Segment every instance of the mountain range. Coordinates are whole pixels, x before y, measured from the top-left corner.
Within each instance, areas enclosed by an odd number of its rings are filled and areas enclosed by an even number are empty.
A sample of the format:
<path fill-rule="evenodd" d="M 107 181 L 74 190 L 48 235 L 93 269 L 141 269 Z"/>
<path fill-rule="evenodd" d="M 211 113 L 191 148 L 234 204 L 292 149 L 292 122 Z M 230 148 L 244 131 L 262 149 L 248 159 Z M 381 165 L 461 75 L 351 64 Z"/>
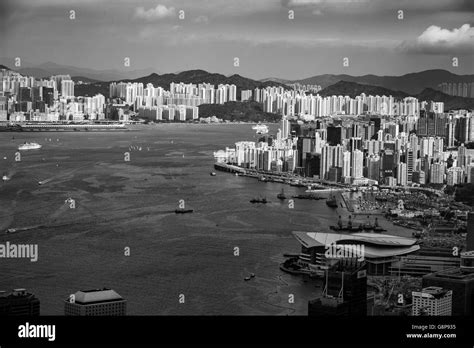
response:
<path fill-rule="evenodd" d="M 281 83 L 288 84 L 298 83 L 306 85 L 320 85 L 323 89 L 340 81 L 356 82 L 356 83 L 382 87 L 396 91 L 402 91 L 411 95 L 418 94 L 426 88 L 431 88 L 435 89 L 440 84 L 444 82 L 474 82 L 474 74 L 470 75 L 458 75 L 442 69 L 434 69 L 397 76 L 383 76 L 371 75 L 355 76 L 343 74 L 336 75 L 330 74 L 318 75 L 303 79 L 297 80 L 277 80 Z M 260 81 L 266 81 L 269 79 L 264 79 Z"/>
<path fill-rule="evenodd" d="M 240 91 L 248 89 L 263 88 L 269 86 L 281 86 L 288 88 L 286 85 L 270 81 L 263 82 L 243 77 L 237 74 L 227 76 L 216 73 L 212 73 L 202 70 L 188 70 L 176 74 L 172 73 L 164 74 L 160 75 L 155 73 L 135 79 L 119 80 L 123 82 L 142 83 L 145 85 L 149 83 L 153 84 L 156 87 L 160 87 L 168 89 L 171 82 L 179 83 L 179 82 L 196 84 L 203 83 L 209 83 L 214 85 L 223 84 L 234 84 L 237 88 L 237 95 L 240 96 Z M 87 85 L 77 85 L 75 89 L 75 94 L 79 95 L 88 96 L 94 95 L 97 93 L 101 93 L 105 95 L 109 95 L 109 82 L 98 82 Z"/>
<path fill-rule="evenodd" d="M 65 75 L 78 76 L 95 81 L 111 81 L 136 78 L 142 76 L 152 73 L 155 69 L 150 68 L 133 70 L 122 70 L 112 69 L 98 70 L 59 64 L 52 62 L 48 62 L 36 65 L 22 59 L 21 63 L 21 67 L 17 69 L 12 69 L 23 75 L 33 76 L 36 78 L 46 78 L 55 75 Z M 14 67 L 14 59 L 4 57 L 0 57 L 0 63 L 1 65 Z"/>
<path fill-rule="evenodd" d="M 274 78 L 261 80 L 254 80 L 236 74 L 229 76 L 217 73 L 212 73 L 202 70 L 190 70 L 177 73 L 158 74 L 154 72 L 145 76 L 129 79 L 120 78 L 103 81 L 94 78 L 89 74 L 72 69 L 66 71 L 60 70 L 60 65 L 50 63 L 42 66 L 55 71 L 56 74 L 70 73 L 75 81 L 82 81 L 87 83 L 75 85 L 75 96 L 92 96 L 98 93 L 108 96 L 110 82 L 134 82 L 146 84 L 150 83 L 157 87 L 169 88 L 170 83 L 209 83 L 214 85 L 223 84 L 233 84 L 237 86 L 237 94 L 239 98 L 241 90 L 278 86 L 289 88 L 288 84 L 296 82 L 303 84 L 318 84 L 325 87 L 317 93 L 322 96 L 339 95 L 354 97 L 363 93 L 370 95 L 390 95 L 398 99 L 410 96 L 416 97 L 420 100 L 445 102 L 445 110 L 456 109 L 474 109 L 474 98 L 467 98 L 451 96 L 436 90 L 439 83 L 444 82 L 474 82 L 474 75 L 457 75 L 444 70 L 430 70 L 398 76 L 386 76 L 366 75 L 357 77 L 348 75 L 321 75 L 297 81 L 291 81 Z M 24 71 L 31 68 L 23 68 L 16 71 L 26 75 Z"/>

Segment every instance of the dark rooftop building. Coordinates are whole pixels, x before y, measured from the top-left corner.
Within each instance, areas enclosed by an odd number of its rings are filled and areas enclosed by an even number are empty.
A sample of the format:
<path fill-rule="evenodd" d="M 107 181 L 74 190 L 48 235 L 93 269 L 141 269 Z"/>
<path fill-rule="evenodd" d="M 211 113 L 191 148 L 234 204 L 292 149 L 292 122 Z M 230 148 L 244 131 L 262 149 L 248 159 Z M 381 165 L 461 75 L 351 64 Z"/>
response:
<path fill-rule="evenodd" d="M 4 291 L 0 291 L 0 316 L 40 316 L 40 301 L 32 294 L 27 292 L 26 289 L 15 289 L 10 293 L 8 294 Z"/>

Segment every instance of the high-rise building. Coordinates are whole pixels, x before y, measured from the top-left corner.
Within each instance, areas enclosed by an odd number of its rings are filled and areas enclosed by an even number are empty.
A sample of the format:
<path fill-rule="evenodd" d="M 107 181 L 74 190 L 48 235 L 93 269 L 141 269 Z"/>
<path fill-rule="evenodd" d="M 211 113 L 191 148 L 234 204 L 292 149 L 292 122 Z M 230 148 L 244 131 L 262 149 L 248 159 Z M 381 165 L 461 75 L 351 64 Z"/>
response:
<path fill-rule="evenodd" d="M 113 290 L 105 288 L 103 289 L 87 290 L 79 291 L 69 297 L 65 302 L 65 316 L 121 316 L 126 315 L 126 300 Z"/>
<path fill-rule="evenodd" d="M 74 97 L 74 81 L 72 80 L 62 80 L 61 83 L 61 96 L 65 98 L 72 97 Z"/>
<path fill-rule="evenodd" d="M 352 159 L 352 164 L 351 169 L 352 173 L 351 177 L 356 179 L 358 178 L 362 178 L 363 176 L 363 152 L 359 150 L 354 150 L 351 155 Z"/>
<path fill-rule="evenodd" d="M 441 271 L 429 274 L 424 276 L 422 282 L 422 287 L 429 287 L 434 286 L 443 288 L 448 290 L 452 290 L 452 315 L 461 315 L 466 316 L 474 314 L 474 250 L 462 252 L 461 257 L 460 267 L 456 267 L 445 269 Z M 469 244 L 469 235 L 468 236 L 468 241 Z"/>
<path fill-rule="evenodd" d="M 367 315 L 367 272 L 365 262 L 355 262 L 352 260 L 342 260 L 333 267 L 327 270 L 326 275 L 325 286 L 322 297 L 308 302 L 308 316 L 325 316 L 330 315 L 355 317 Z"/>
<path fill-rule="evenodd" d="M 14 289 L 9 295 L 4 291 L 0 291 L 0 316 L 14 316 L 18 315 L 23 316 L 40 316 L 40 301 L 32 294 L 27 292 L 26 289 Z"/>
<path fill-rule="evenodd" d="M 440 287 L 433 286 L 424 288 L 420 291 L 416 291 L 412 292 L 412 315 L 415 316 L 425 315 L 432 316 L 450 316 L 452 313 L 452 290 L 447 290 Z"/>

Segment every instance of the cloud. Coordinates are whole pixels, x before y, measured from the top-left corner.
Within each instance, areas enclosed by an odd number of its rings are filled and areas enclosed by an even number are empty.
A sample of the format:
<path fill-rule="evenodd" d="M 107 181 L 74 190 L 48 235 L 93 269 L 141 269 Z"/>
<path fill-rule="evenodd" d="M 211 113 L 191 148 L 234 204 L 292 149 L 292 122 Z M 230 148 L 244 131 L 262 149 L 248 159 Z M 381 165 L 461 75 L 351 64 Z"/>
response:
<path fill-rule="evenodd" d="M 439 13 L 439 11 L 445 11 L 467 13 L 474 12 L 474 1 L 472 0 L 406 0 L 399 0 L 395 1 L 391 0 L 280 0 L 283 7 L 288 8 L 313 8 L 322 9 L 324 13 L 333 12 L 337 13 L 364 14 L 382 13 L 389 11 L 395 11 L 402 9 L 413 14 L 426 13 Z"/>
<path fill-rule="evenodd" d="M 208 24 L 209 22 L 209 18 L 207 16 L 203 15 L 196 17 L 194 21 L 197 23 L 201 23 Z"/>
<path fill-rule="evenodd" d="M 432 54 L 444 54 L 467 53 L 474 53 L 474 27 L 471 27 L 470 24 L 464 24 L 459 28 L 455 28 L 451 30 L 442 28 L 435 25 L 428 27 L 415 41 L 405 41 L 401 46 L 402 49 L 409 52 Z"/>
<path fill-rule="evenodd" d="M 164 5 L 159 4 L 154 8 L 153 8 L 146 10 L 142 7 L 139 7 L 135 9 L 135 17 L 137 18 L 144 19 L 150 21 L 152 21 L 165 18 L 167 17 L 171 17 L 175 15 L 175 8 L 173 7 L 167 7 Z"/>

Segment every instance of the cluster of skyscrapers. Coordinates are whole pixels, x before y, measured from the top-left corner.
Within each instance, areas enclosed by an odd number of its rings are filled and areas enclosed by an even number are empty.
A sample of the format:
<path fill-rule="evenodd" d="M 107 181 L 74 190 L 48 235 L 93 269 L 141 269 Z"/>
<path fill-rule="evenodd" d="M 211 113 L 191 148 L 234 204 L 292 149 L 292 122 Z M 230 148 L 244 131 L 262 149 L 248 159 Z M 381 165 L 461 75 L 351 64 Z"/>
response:
<path fill-rule="evenodd" d="M 110 98 L 120 98 L 127 104 L 132 106 L 137 112 L 140 118 L 144 118 L 154 121 L 160 121 L 164 120 L 169 121 L 177 120 L 181 121 L 194 120 L 199 117 L 199 113 L 198 106 L 202 104 L 223 104 L 229 101 L 237 101 L 237 88 L 235 85 L 223 84 L 219 84 L 216 89 L 213 84 L 205 83 L 199 84 L 171 83 L 169 90 L 159 87 L 155 87 L 150 82 L 145 86 L 141 83 L 128 83 L 121 82 L 110 84 Z"/>
<path fill-rule="evenodd" d="M 329 116 L 374 114 L 385 116 L 413 116 L 418 115 L 421 109 L 426 108 L 439 113 L 443 113 L 443 103 L 433 102 L 419 102 L 415 97 L 406 97 L 401 100 L 397 100 L 392 96 L 367 95 L 363 93 L 355 98 L 339 95 L 335 95 L 323 97 L 318 94 L 306 94 L 306 90 L 298 89 L 288 90 L 282 87 L 267 87 L 263 89 L 257 87 L 253 92 L 253 99 L 258 102 L 263 103 L 263 109 L 267 112 L 280 114 L 292 117 L 296 116 L 302 120 L 313 121 L 317 118 Z"/>
<path fill-rule="evenodd" d="M 391 186 L 416 184 L 423 185 L 431 183 L 452 185 L 474 182 L 474 150 L 463 145 L 474 141 L 474 120 L 471 112 L 464 110 L 448 113 L 435 112 L 432 103 L 417 103 L 415 109 L 420 111 L 413 115 L 393 117 L 380 115 L 364 115 L 356 117 L 323 117 L 309 123 L 292 120 L 284 116 L 281 127 L 275 138 L 271 137 L 262 138 L 257 142 L 237 142 L 234 149 L 227 148 L 222 157 L 229 162 L 242 167 L 266 171 L 295 172 L 303 176 L 317 178 L 328 181 L 349 184 L 378 184 Z"/>
<path fill-rule="evenodd" d="M 31 121 L 41 121 L 46 122 L 69 121 L 100 120 L 105 119 L 106 103 L 105 97 L 100 94 L 90 97 L 74 97 L 74 90 L 75 83 L 69 75 L 59 75 L 53 76 L 49 79 L 36 79 L 32 77 L 23 76 L 11 70 L 3 69 L 0 72 L 1 85 L 0 83 L 0 121 L 12 121 L 16 122 Z"/>

